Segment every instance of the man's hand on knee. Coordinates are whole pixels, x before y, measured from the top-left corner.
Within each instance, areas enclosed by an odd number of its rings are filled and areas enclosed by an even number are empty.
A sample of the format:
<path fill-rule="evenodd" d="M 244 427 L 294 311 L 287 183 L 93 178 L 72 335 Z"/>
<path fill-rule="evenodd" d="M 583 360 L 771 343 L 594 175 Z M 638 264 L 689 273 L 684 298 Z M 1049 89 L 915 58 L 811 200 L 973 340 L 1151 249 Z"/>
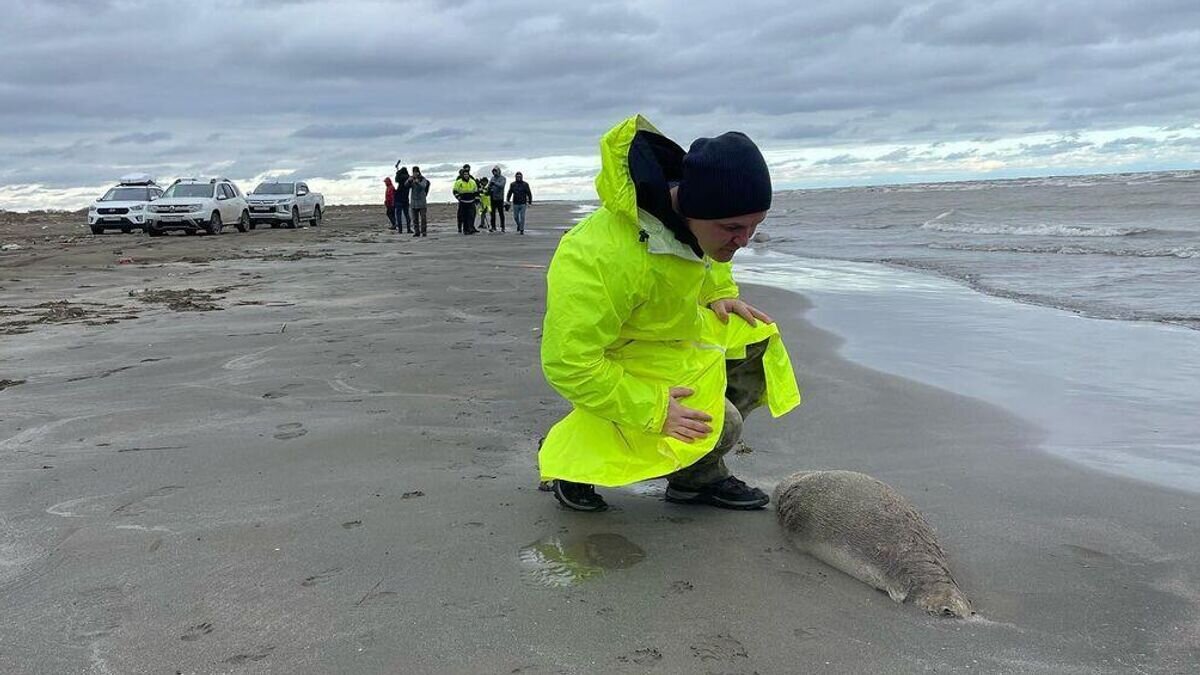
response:
<path fill-rule="evenodd" d="M 669 398 L 668 409 L 662 432 L 666 435 L 688 443 L 707 437 L 713 429 L 706 423 L 712 420 L 711 416 L 702 411 L 685 407 L 678 400 L 693 395 L 693 390 L 685 387 L 672 387 L 669 392 Z"/>
<path fill-rule="evenodd" d="M 727 298 L 714 301 L 708 305 L 723 323 L 728 323 L 728 319 L 731 312 L 741 317 L 751 326 L 755 326 L 758 320 L 768 324 L 773 323 L 773 319 L 762 311 L 737 298 Z"/>

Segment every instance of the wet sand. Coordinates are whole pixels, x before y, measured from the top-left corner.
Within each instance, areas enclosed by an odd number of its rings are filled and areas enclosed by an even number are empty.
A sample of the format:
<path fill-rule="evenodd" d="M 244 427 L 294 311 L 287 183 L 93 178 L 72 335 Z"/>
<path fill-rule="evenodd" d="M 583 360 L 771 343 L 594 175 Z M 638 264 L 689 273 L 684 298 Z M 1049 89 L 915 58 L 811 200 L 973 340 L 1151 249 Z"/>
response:
<path fill-rule="evenodd" d="M 572 514 L 536 489 L 536 440 L 566 409 L 536 367 L 544 269 L 571 206 L 546 204 L 530 209 L 530 235 L 458 237 L 444 209 L 425 240 L 390 235 L 375 207 L 331 209 L 322 228 L 201 237 L 83 236 L 77 223 L 55 218 L 0 227 L 0 242 L 21 244 L 0 261 L 0 599 L 0 671 L 25 673 L 258 672 L 635 673 L 946 672 L 1191 672 L 1200 657 L 1200 542 L 1196 497 L 1097 474 L 1038 452 L 1041 431 L 995 407 L 851 364 L 837 356 L 838 339 L 805 323 L 803 297 L 747 286 L 743 294 L 781 321 L 807 402 L 781 421 L 758 412 L 747 423 L 748 452 L 730 459 L 735 473 L 766 488 L 800 468 L 847 468 L 874 474 L 908 495 L 937 529 L 961 584 L 983 617 L 968 623 L 929 617 L 787 548 L 770 510 L 743 514 L 663 503 L 661 481 L 608 492 L 608 514 Z"/>

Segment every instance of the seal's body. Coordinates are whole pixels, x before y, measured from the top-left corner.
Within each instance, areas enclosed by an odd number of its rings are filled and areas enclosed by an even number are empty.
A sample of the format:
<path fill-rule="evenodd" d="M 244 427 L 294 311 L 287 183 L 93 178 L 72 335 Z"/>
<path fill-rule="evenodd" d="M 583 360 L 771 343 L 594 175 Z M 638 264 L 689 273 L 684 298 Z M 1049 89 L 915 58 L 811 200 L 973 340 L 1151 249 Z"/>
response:
<path fill-rule="evenodd" d="M 953 578 L 933 531 L 912 505 L 891 487 L 864 474 L 847 471 L 812 471 L 793 474 L 777 485 L 774 498 L 779 521 L 797 548 L 850 575 L 885 592 L 899 604 L 908 600 L 932 614 L 963 617 L 974 613 L 969 602 Z"/>

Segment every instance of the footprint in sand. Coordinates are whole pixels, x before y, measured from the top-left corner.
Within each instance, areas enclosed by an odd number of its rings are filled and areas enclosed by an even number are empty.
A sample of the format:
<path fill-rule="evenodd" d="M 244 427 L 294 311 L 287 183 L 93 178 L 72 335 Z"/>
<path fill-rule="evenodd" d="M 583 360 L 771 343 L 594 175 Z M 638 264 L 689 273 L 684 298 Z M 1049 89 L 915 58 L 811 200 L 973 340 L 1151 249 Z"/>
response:
<path fill-rule="evenodd" d="M 625 655 L 617 657 L 617 661 L 625 663 L 631 662 L 643 666 L 655 663 L 662 659 L 662 653 L 657 648 L 650 647 L 646 648 L 639 648 Z"/>
<path fill-rule="evenodd" d="M 686 580 L 678 580 L 671 583 L 668 594 L 674 594 L 676 595 L 686 593 L 694 590 L 694 585 Z"/>
<path fill-rule="evenodd" d="M 702 661 L 732 661 L 739 658 L 749 658 L 748 652 L 740 641 L 728 635 L 722 634 L 710 634 L 699 636 L 696 642 L 690 646 L 693 656 Z"/>
<path fill-rule="evenodd" d="M 310 587 L 318 585 L 338 575 L 342 571 L 342 567 L 336 567 L 321 572 L 315 575 L 308 577 L 300 583 L 302 587 Z"/>
<path fill-rule="evenodd" d="M 239 653 L 223 660 L 223 663 L 234 665 L 239 665 L 248 662 L 255 662 L 260 661 L 268 657 L 275 647 L 268 645 L 257 647 L 247 653 Z"/>
<path fill-rule="evenodd" d="M 274 438 L 281 440 L 289 440 L 301 437 L 309 433 L 302 423 L 286 423 L 277 426 L 277 433 L 274 434 Z"/>
<path fill-rule="evenodd" d="M 183 486 L 169 485 L 154 490 L 143 496 L 127 501 L 116 507 L 111 511 L 111 515 L 124 516 L 132 516 L 141 514 L 151 510 L 159 500 L 179 490 L 184 490 Z"/>
<path fill-rule="evenodd" d="M 70 601 L 69 636 L 76 644 L 89 645 L 116 632 L 129 617 L 131 613 L 124 586 L 109 585 L 90 589 L 75 593 Z"/>
<path fill-rule="evenodd" d="M 355 606 L 376 605 L 393 605 L 398 604 L 398 594 L 390 591 L 373 591 L 364 596 Z"/>
<path fill-rule="evenodd" d="M 290 383 L 282 386 L 275 390 L 270 391 L 262 395 L 262 398 L 270 400 L 287 397 L 289 394 L 289 390 L 303 387 L 305 383 Z"/>
<path fill-rule="evenodd" d="M 802 642 L 812 641 L 823 637 L 824 632 L 821 628 L 815 627 L 804 627 L 800 628 L 796 628 L 793 632 L 794 636 Z"/>
<path fill-rule="evenodd" d="M 213 627 L 211 623 L 205 622 L 189 627 L 187 631 L 179 638 L 184 641 L 194 641 L 199 639 L 204 636 L 213 632 Z"/>

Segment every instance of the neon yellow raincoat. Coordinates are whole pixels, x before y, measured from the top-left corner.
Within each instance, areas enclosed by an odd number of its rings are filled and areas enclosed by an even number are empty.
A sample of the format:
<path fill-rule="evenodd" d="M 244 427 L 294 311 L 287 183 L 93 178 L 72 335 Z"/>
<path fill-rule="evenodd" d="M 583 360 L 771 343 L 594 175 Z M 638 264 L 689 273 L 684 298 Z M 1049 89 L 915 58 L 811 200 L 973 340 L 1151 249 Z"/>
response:
<path fill-rule="evenodd" d="M 613 487 L 665 475 L 692 464 L 712 450 L 719 438 L 725 412 L 726 359 L 744 358 L 746 345 L 769 340 L 763 359 L 767 386 L 764 403 L 776 418 L 800 404 L 800 395 L 790 361 L 775 325 L 760 322 L 754 328 L 736 315 L 723 324 L 707 306 L 715 300 L 739 296 L 730 265 L 699 256 L 638 203 L 638 190 L 631 172 L 631 159 L 640 167 L 647 163 L 646 141 L 665 140 L 645 118 L 636 115 L 613 128 L 601 140 L 602 169 L 595 182 L 603 206 L 564 235 L 549 266 L 547 300 L 541 347 L 542 370 L 549 384 L 573 405 L 573 411 L 551 429 L 538 453 L 542 480 L 558 479 Z M 670 387 L 690 387 L 695 393 L 681 403 L 712 415 L 712 434 L 689 444 L 662 434 Z"/>

